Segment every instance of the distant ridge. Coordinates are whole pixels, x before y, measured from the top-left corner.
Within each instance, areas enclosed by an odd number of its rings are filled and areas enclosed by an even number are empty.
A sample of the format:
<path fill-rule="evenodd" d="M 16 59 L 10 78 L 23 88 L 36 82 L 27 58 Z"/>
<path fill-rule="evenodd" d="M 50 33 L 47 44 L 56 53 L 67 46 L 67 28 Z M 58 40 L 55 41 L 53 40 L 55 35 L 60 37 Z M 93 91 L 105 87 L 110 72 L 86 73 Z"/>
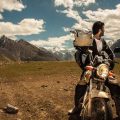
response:
<path fill-rule="evenodd" d="M 120 47 L 120 39 L 118 39 L 114 44 L 112 44 L 111 48 L 113 51 L 116 47 Z M 116 58 L 120 58 L 120 53 L 115 53 L 115 56 Z"/>
<path fill-rule="evenodd" d="M 50 52 L 47 50 L 43 48 L 37 48 L 37 47 L 22 39 L 18 41 L 13 41 L 15 40 L 10 39 L 4 35 L 0 38 L 0 60 L 13 61 L 52 61 L 61 60 L 51 52 Z"/>

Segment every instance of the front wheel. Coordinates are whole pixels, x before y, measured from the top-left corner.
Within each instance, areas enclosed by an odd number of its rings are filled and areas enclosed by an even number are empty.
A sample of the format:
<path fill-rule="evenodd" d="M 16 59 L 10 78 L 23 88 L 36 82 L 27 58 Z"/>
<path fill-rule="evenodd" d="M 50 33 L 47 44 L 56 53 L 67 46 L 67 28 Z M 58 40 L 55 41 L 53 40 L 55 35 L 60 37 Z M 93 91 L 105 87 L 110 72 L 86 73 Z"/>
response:
<path fill-rule="evenodd" d="M 91 116 L 92 117 L 88 116 L 89 109 L 88 111 L 89 106 L 88 108 L 88 101 L 90 100 L 87 101 L 83 109 L 82 110 L 81 119 L 79 120 L 113 120 L 112 117 L 113 119 L 112 113 L 111 106 L 110 108 L 109 102 L 102 98 L 93 98 L 91 102 Z"/>
<path fill-rule="evenodd" d="M 91 120 L 113 120 L 112 117 L 113 119 L 112 115 L 112 111 L 108 101 L 103 98 L 93 98 L 92 101 L 91 106 L 92 104 L 91 111 Z"/>

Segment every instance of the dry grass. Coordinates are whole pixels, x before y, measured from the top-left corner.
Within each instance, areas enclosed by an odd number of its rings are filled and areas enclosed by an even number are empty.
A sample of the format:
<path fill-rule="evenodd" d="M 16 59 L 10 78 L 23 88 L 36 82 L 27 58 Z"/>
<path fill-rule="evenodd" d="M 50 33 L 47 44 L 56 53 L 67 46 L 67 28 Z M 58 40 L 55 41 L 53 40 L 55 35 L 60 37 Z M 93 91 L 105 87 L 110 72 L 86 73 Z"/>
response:
<path fill-rule="evenodd" d="M 30 62 L 28 63 L 24 63 L 18 64 L 20 63 L 5 64 L 0 66 L 0 91 L 1 89 L 0 96 L 0 108 L 4 107 L 9 103 L 18 107 L 19 108 L 19 112 L 15 115 L 11 115 L 0 112 L 0 120 L 68 120 L 68 118 L 67 111 L 72 107 L 73 107 L 74 96 L 75 86 L 79 80 L 79 78 L 81 71 L 80 69 L 75 62 Z M 120 64 L 116 64 L 114 71 L 119 75 L 120 71 Z"/>
<path fill-rule="evenodd" d="M 63 74 L 68 75 L 71 73 L 76 75 L 80 74 L 80 69 L 75 62 L 54 62 L 50 61 L 52 62 L 33 62 L 25 63 L 17 64 L 19 63 L 8 64 L 0 66 L 0 76 L 4 78 L 5 77 L 10 79 L 16 77 L 32 75 L 36 76 L 37 75 L 41 76 L 50 75 L 65 75 Z"/>
<path fill-rule="evenodd" d="M 68 62 L 64 61 L 59 62 L 57 61 L 48 61 L 50 62 L 44 61 L 40 62 L 33 62 L 25 63 L 27 62 L 21 63 L 20 64 L 16 62 L 16 63 L 1 65 L 0 68 L 0 76 L 3 78 L 11 79 L 12 78 L 32 75 L 33 76 L 41 76 L 54 75 L 52 76 L 61 75 L 69 75 L 71 74 L 76 75 L 80 75 L 81 71 L 81 70 L 75 62 L 71 61 Z M 119 74 L 120 72 L 120 64 L 115 64 L 114 72 L 117 74 Z M 120 61 L 119 59 L 118 59 L 117 60 L 119 63 Z"/>

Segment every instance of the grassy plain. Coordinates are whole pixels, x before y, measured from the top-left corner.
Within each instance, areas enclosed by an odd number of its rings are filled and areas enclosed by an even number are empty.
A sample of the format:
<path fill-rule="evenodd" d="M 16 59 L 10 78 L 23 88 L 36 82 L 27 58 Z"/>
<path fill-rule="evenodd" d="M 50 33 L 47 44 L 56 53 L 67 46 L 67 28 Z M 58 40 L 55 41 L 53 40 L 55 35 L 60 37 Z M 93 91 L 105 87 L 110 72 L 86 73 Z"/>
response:
<path fill-rule="evenodd" d="M 0 116 L 0 120 L 67 120 L 68 118 L 67 111 L 73 107 L 74 95 L 74 90 L 75 86 L 79 80 L 80 74 L 81 74 L 81 70 L 75 62 L 68 61 L 54 62 L 50 61 L 48 62 L 31 62 L 4 64 L 3 63 L 0 67 L 0 109 L 1 107 Z M 14 115 L 10 115 L 3 112 L 2 113 L 2 108 L 6 106 L 8 103 L 13 105 L 19 108 L 19 110 L 18 114 Z M 120 71 L 120 64 L 116 64 L 114 71 L 115 71 L 119 77 Z"/>

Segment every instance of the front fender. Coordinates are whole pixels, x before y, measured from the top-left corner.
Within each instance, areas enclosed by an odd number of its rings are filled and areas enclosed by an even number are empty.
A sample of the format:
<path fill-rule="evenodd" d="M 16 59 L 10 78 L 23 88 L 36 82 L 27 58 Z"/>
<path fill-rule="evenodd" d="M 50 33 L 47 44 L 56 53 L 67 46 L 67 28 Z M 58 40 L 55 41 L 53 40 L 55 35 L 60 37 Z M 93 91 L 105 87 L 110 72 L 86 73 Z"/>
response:
<path fill-rule="evenodd" d="M 100 98 L 104 98 L 109 99 L 109 96 L 107 92 L 102 91 L 94 89 L 93 89 L 90 94 L 91 96 L 91 98 L 97 98 L 95 97 Z"/>

